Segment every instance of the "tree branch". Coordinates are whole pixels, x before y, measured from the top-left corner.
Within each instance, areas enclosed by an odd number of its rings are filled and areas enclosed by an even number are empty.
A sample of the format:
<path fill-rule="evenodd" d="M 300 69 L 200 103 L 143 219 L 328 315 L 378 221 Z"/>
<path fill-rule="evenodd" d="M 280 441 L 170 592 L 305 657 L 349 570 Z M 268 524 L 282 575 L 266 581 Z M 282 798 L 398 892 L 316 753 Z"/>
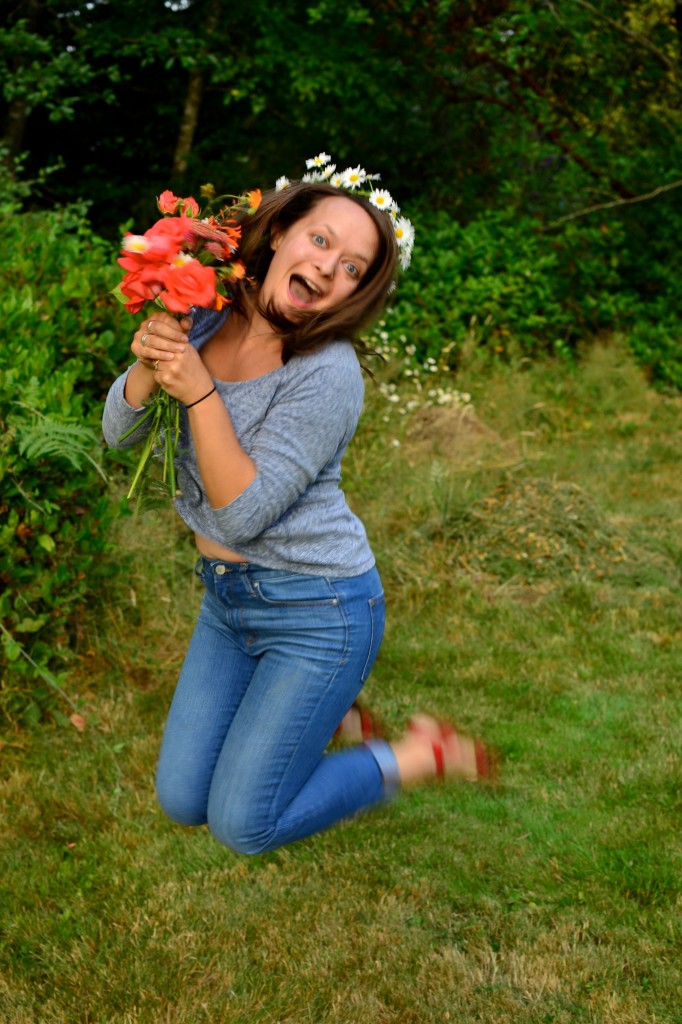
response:
<path fill-rule="evenodd" d="M 623 205 L 628 205 L 648 200 L 653 198 L 660 194 L 677 188 L 682 187 L 682 179 L 659 187 L 648 193 L 628 198 L 621 198 L 591 206 L 560 218 L 542 227 L 543 232 L 548 231 L 564 223 L 587 215 L 594 212 Z"/>

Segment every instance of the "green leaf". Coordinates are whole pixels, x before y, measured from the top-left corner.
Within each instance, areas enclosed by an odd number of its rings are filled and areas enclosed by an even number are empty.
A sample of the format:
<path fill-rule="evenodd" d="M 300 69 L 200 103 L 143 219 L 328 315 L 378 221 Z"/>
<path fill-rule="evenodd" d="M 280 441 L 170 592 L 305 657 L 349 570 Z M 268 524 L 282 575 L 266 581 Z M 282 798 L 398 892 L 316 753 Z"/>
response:
<path fill-rule="evenodd" d="M 4 655 L 9 662 L 13 662 L 18 660 L 21 654 L 22 647 L 21 644 L 14 640 L 3 636 L 2 641 Z"/>
<path fill-rule="evenodd" d="M 14 628 L 15 632 L 20 633 L 36 633 L 44 626 L 49 616 L 44 615 L 34 618 L 26 618 L 21 620 Z"/>

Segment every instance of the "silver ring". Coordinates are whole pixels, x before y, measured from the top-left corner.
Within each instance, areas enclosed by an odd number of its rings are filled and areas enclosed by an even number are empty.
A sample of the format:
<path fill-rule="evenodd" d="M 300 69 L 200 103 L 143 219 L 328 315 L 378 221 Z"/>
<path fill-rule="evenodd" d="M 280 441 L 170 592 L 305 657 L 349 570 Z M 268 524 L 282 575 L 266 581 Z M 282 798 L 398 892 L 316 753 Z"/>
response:
<path fill-rule="evenodd" d="M 140 342 L 140 343 L 143 348 L 146 344 L 147 339 L 149 335 L 148 336 L 148 332 L 145 332 L 142 336 Z"/>
<path fill-rule="evenodd" d="M 147 332 L 151 332 L 152 328 L 153 320 L 150 319 L 148 322 L 147 327 Z"/>
<path fill-rule="evenodd" d="M 153 362 L 153 368 L 155 372 L 158 371 L 159 367 L 159 361 L 158 359 Z"/>

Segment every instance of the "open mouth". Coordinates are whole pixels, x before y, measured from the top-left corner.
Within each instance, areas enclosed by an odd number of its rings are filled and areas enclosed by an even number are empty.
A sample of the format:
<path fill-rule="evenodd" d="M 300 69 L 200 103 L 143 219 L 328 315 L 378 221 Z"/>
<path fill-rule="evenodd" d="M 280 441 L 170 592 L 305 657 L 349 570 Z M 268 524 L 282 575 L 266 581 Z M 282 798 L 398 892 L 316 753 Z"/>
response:
<path fill-rule="evenodd" d="M 309 279 L 297 274 L 292 274 L 289 283 L 289 293 L 292 300 L 295 305 L 300 308 L 305 308 L 309 306 L 321 297 L 322 293 Z"/>

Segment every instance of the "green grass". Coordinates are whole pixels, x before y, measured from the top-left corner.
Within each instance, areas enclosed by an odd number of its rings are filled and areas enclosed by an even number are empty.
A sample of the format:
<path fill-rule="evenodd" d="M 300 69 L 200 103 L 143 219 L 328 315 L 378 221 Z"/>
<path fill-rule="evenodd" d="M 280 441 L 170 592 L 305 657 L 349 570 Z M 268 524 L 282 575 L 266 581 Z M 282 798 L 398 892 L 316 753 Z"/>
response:
<path fill-rule="evenodd" d="M 579 367 L 464 368 L 455 384 L 472 396 L 474 417 L 455 402 L 400 411 L 420 393 L 396 360 L 386 373 L 398 381 L 398 403 L 370 387 L 363 426 L 347 460 L 345 481 L 351 502 L 366 521 L 385 582 L 389 612 L 386 642 L 365 693 L 390 730 L 397 734 L 410 712 L 422 707 L 447 716 L 496 744 L 504 760 L 500 787 L 432 786 L 408 793 L 391 805 L 274 854 L 245 860 L 218 846 L 203 829 L 186 831 L 168 822 L 154 804 L 153 771 L 163 718 L 199 599 L 191 544 L 169 514 L 156 512 L 120 523 L 120 568 L 90 623 L 69 688 L 87 721 L 85 732 L 58 726 L 8 735 L 0 755 L 3 830 L 0 839 L 0 1020 L 18 1024 L 407 1024 L 475 1021 L 487 1024 L 678 1024 L 681 936 L 680 750 L 681 400 L 655 393 L 615 342 L 594 350 Z M 618 562 L 609 546 L 593 541 L 618 537 Z"/>

